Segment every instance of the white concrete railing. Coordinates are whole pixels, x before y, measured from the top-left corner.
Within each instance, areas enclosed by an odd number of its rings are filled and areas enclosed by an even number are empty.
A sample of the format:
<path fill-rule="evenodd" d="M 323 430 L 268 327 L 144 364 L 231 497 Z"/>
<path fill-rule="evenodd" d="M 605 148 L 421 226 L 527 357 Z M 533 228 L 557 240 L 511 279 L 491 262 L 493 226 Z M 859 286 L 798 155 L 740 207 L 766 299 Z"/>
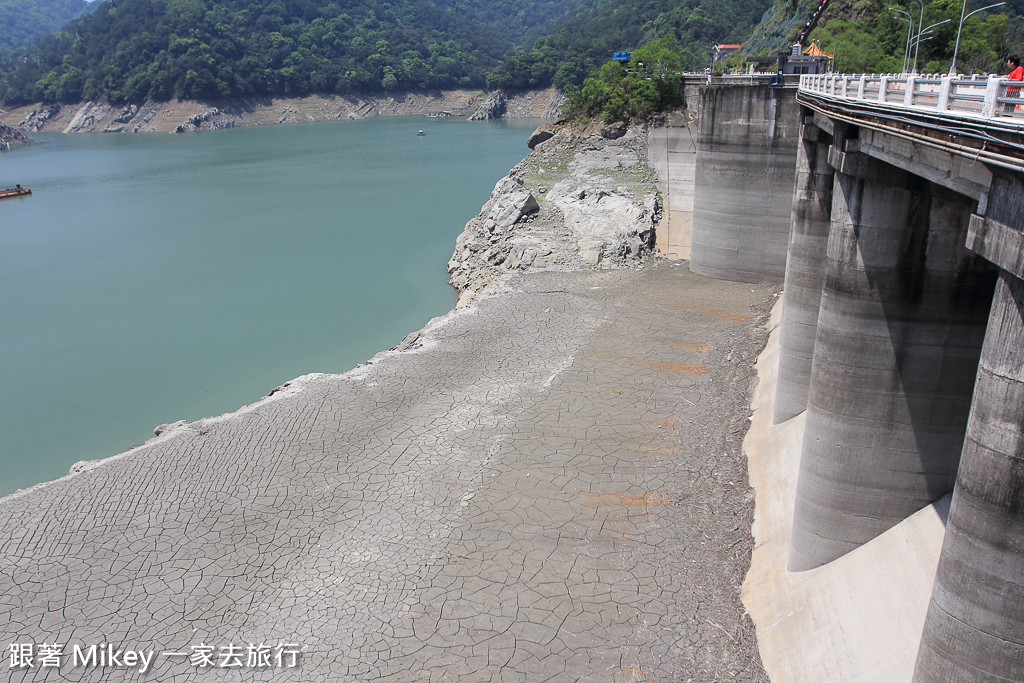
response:
<path fill-rule="evenodd" d="M 1020 97 L 1024 89 L 1024 81 L 1014 81 L 998 76 L 893 75 L 874 75 L 821 74 L 800 76 L 799 91 L 867 102 L 876 102 L 989 119 L 999 118 L 1007 122 L 1024 124 L 1024 101 Z"/>

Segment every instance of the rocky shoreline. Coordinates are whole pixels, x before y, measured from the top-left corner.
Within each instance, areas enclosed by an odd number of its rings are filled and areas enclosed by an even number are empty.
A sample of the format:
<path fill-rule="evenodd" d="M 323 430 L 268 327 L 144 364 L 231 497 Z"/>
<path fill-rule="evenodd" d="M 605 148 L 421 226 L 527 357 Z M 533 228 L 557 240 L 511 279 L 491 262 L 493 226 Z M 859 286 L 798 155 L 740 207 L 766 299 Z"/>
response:
<path fill-rule="evenodd" d="M 22 144 L 26 144 L 32 141 L 26 135 L 17 129 L 5 124 L 0 123 L 0 150 L 9 149 L 13 145 Z"/>
<path fill-rule="evenodd" d="M 0 122 L 28 134 L 39 131 L 72 133 L 111 132 L 187 132 L 249 126 L 361 119 L 385 116 L 472 116 L 485 107 L 491 95 L 484 91 L 459 90 L 447 91 L 399 93 L 367 98 L 317 95 L 302 98 L 257 100 L 231 103 L 206 103 L 191 101 L 148 102 L 118 105 L 102 100 L 70 104 L 41 104 L 0 111 Z M 518 118 L 555 118 L 565 97 L 559 90 L 551 89 L 500 95 L 505 100 L 503 116 Z"/>
<path fill-rule="evenodd" d="M 448 266 L 450 282 L 460 293 L 460 306 L 479 295 L 506 292 L 515 274 L 550 270 L 575 271 L 593 268 L 639 267 L 653 251 L 656 226 L 662 215 L 655 175 L 647 161 L 647 127 L 641 124 L 628 127 L 624 123 L 579 125 L 562 122 L 537 129 L 530 141 L 534 151 L 499 181 L 479 214 L 468 222 L 456 242 L 456 248 Z"/>

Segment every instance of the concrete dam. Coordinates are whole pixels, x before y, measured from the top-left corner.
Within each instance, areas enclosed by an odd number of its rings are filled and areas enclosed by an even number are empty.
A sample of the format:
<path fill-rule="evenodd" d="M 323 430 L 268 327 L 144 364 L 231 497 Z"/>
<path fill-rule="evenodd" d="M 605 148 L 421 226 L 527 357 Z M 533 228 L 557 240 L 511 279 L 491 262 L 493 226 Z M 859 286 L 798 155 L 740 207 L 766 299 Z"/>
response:
<path fill-rule="evenodd" d="M 772 423 L 803 420 L 785 571 L 797 578 L 823 571 L 934 503 L 941 516 L 952 495 L 922 630 L 914 635 L 906 677 L 916 682 L 1024 680 L 1024 117 L 1001 79 L 802 76 L 800 81 L 703 81 L 687 85 L 688 106 L 698 114 L 688 127 L 692 148 L 668 147 L 665 162 L 670 184 L 693 186 L 683 193 L 692 206 L 669 206 L 669 234 L 659 238 L 663 253 L 689 259 L 694 273 L 741 282 L 784 282 Z M 861 669 L 860 680 L 895 680 L 889 674 Z"/>

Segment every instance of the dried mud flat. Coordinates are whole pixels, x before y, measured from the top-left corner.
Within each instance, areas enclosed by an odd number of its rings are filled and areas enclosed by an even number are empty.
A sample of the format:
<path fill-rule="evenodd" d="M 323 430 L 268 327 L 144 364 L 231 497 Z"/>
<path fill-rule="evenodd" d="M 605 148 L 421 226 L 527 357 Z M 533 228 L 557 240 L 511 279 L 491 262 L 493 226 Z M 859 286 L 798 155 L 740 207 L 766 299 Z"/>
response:
<path fill-rule="evenodd" d="M 61 667 L 9 670 L 13 681 L 72 680 L 495 681 L 765 681 L 751 624 L 738 595 L 750 557 L 753 502 L 740 441 L 746 431 L 756 356 L 764 344 L 766 316 L 777 290 L 696 277 L 683 265 L 661 261 L 633 270 L 516 275 L 509 294 L 486 298 L 434 321 L 405 344 L 342 376 L 304 376 L 241 412 L 177 427 L 144 446 L 53 483 L 0 500 L 0 642 L 8 643 L 111 644 L 156 653 L 150 673 L 127 667 Z M 165 654 L 259 643 L 299 645 L 301 666 L 196 667 L 190 658 Z"/>

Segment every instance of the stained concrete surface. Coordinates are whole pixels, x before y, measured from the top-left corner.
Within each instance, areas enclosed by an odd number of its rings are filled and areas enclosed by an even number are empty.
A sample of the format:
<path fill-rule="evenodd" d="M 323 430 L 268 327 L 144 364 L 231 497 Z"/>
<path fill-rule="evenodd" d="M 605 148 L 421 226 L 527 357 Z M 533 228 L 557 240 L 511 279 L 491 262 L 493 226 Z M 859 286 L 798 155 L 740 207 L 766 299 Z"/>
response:
<path fill-rule="evenodd" d="M 669 113 L 664 126 L 652 129 L 649 134 L 648 161 L 658 176 L 657 184 L 664 203 L 663 216 L 657 231 L 657 250 L 660 255 L 674 259 L 690 259 L 690 254 L 695 196 L 694 192 L 695 184 L 697 155 L 696 140 L 697 136 L 695 114 L 684 111 Z"/>
<path fill-rule="evenodd" d="M 748 424 L 754 360 L 764 341 L 764 322 L 772 289 L 693 276 L 685 266 L 659 262 L 638 271 L 534 274 L 518 280 L 513 294 L 486 299 L 431 323 L 405 351 L 385 353 L 347 375 L 301 377 L 265 400 L 236 413 L 183 426 L 147 444 L 67 478 L 0 500 L 0 643 L 63 645 L 62 667 L 4 668 L 12 681 L 376 680 L 551 681 L 765 681 L 751 625 L 738 596 L 750 555 L 753 503 L 740 442 Z M 196 666 L 193 659 L 166 653 L 253 644 L 296 644 L 303 649 L 299 668 Z M 129 667 L 69 666 L 71 644 L 102 644 L 157 651 L 153 672 L 144 675 Z"/>

